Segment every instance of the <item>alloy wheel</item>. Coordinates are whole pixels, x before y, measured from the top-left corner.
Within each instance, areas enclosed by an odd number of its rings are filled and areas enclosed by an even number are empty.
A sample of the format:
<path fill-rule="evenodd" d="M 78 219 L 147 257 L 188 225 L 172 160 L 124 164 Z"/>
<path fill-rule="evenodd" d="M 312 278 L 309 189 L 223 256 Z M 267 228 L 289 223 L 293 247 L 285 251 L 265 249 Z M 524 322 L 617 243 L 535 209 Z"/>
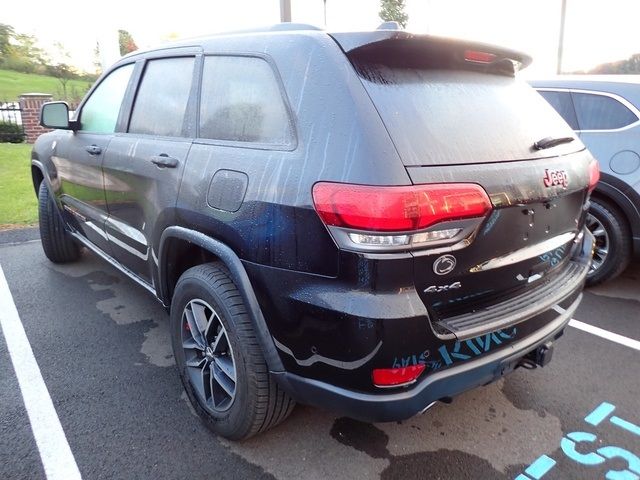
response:
<path fill-rule="evenodd" d="M 589 271 L 589 275 L 591 275 L 603 265 L 606 260 L 609 253 L 610 242 L 608 233 L 600 220 L 589 212 L 586 218 L 586 225 L 587 227 L 593 235 L 595 239 L 594 251 L 591 264 Z"/>
<path fill-rule="evenodd" d="M 185 307 L 182 316 L 182 342 L 189 379 L 196 392 L 203 407 L 218 413 L 228 410 L 234 401 L 236 393 L 236 366 L 228 334 L 219 316 L 211 306 L 202 300 L 193 298 Z"/>

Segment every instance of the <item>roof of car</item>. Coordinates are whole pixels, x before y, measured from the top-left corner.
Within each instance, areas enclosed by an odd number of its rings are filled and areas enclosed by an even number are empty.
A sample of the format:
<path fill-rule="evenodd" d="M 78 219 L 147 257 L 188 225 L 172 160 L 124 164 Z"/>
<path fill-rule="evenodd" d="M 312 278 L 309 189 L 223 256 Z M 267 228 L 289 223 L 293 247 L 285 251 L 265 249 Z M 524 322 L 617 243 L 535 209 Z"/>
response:
<path fill-rule="evenodd" d="M 495 53 L 502 57 L 519 61 L 522 69 L 531 63 L 531 58 L 526 54 L 507 48 L 478 42 L 420 34 L 416 34 L 403 30 L 393 22 L 385 22 L 376 29 L 368 31 L 330 32 L 313 25 L 298 23 L 282 23 L 260 28 L 216 33 L 193 38 L 183 39 L 160 45 L 153 48 L 133 52 L 122 58 L 129 58 L 161 50 L 183 47 L 191 47 L 200 46 L 206 49 L 224 39 L 259 36 L 265 39 L 272 35 L 280 36 L 289 34 L 296 35 L 325 36 L 332 38 L 347 52 L 372 43 L 400 39 L 416 39 L 420 41 L 428 41 L 470 46 L 469 47 Z"/>
<path fill-rule="evenodd" d="M 623 84 L 640 85 L 640 75 L 560 75 L 541 79 L 528 79 L 529 83 L 536 87 L 583 88 L 588 85 L 601 86 L 608 84 Z"/>
<path fill-rule="evenodd" d="M 640 108 L 640 75 L 565 75 L 561 76 L 551 77 L 545 80 L 528 80 L 531 86 L 538 89 L 567 89 L 598 92 L 613 94 L 622 97 L 636 106 Z"/>

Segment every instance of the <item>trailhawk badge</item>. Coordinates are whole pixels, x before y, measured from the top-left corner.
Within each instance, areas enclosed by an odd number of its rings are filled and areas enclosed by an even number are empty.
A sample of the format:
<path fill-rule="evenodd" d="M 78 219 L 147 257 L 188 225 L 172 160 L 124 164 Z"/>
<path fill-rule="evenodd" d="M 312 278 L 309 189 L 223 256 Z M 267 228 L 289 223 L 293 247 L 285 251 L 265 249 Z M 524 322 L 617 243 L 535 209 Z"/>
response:
<path fill-rule="evenodd" d="M 443 255 L 436 259 L 433 265 L 433 271 L 438 275 L 445 275 L 453 271 L 457 263 L 455 257 L 451 255 L 447 254 L 448 255 Z"/>

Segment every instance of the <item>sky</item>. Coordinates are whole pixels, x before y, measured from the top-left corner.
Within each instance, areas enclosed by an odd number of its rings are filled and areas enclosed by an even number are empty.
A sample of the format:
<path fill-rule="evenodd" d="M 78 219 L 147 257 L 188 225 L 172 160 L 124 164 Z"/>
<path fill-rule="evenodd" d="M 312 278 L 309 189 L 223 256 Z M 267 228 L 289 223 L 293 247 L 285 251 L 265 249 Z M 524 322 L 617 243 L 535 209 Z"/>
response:
<path fill-rule="evenodd" d="M 268 25 L 279 22 L 279 0 L 184 0 L 176 1 L 154 0 L 112 0 L 105 2 L 90 0 L 66 0 L 62 2 L 47 0 L 28 0 L 21 2 L 4 0 L 0 13 L 0 22 L 12 25 L 18 32 L 35 35 L 55 60 L 57 53 L 54 44 L 58 42 L 69 52 L 71 63 L 79 69 L 93 71 L 95 44 L 100 39 L 104 54 L 114 61 L 117 28 L 126 29 L 132 34 L 139 47 L 153 47 L 174 38 L 185 38 L 223 31 Z M 561 0 L 406 0 L 406 11 L 409 15 L 408 30 L 415 32 L 478 40 L 521 50 L 533 56 L 535 61 L 524 76 L 541 76 L 555 74 L 560 20 Z M 640 35 L 637 24 L 640 13 L 640 0 L 567 0 L 567 13 L 563 70 L 567 72 L 589 69 L 600 63 L 627 58 L 634 53 L 640 53 Z M 327 0 L 327 30 L 334 31 L 375 29 L 379 24 L 379 0 Z M 292 0 L 292 21 L 324 26 L 323 0 Z"/>

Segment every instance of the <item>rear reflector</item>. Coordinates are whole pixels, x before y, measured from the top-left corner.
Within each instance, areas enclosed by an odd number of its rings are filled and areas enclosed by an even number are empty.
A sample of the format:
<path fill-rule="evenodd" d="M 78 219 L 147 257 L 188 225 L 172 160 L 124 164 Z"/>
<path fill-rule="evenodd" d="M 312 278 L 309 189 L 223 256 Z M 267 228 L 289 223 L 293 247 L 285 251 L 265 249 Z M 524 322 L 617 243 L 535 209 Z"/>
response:
<path fill-rule="evenodd" d="M 424 229 L 442 221 L 455 220 L 485 216 L 491 209 L 491 203 L 485 191 L 477 184 L 434 184 L 392 187 L 382 186 L 368 186 L 321 182 L 313 186 L 313 198 L 316 211 L 326 225 L 375 232 L 403 232 Z"/>
<path fill-rule="evenodd" d="M 589 192 L 594 190 L 600 178 L 600 172 L 598 162 L 593 159 L 589 165 Z"/>
<path fill-rule="evenodd" d="M 399 368 L 383 369 L 374 369 L 372 375 L 374 385 L 380 387 L 389 387 L 405 385 L 414 382 L 417 378 L 425 369 L 425 365 L 419 364 L 421 365 L 416 365 Z"/>

